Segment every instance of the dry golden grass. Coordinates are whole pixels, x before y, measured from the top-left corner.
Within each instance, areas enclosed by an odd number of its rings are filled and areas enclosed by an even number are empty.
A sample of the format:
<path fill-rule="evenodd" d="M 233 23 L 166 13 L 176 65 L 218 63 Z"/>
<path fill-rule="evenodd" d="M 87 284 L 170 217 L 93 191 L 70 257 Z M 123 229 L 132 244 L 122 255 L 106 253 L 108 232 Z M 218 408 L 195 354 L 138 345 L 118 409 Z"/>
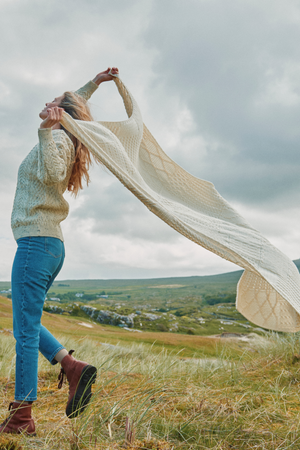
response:
<path fill-rule="evenodd" d="M 106 336 L 106 331 L 92 329 L 92 334 L 85 329 L 81 336 L 76 319 L 45 315 L 44 322 L 53 331 L 60 332 L 59 327 L 69 325 L 61 337 L 64 346 L 76 349 L 76 356 L 97 366 L 98 376 L 92 401 L 83 415 L 71 421 L 63 414 L 68 393 L 66 384 L 61 390 L 57 390 L 58 366 L 51 366 L 41 357 L 39 364 L 39 400 L 34 404 L 33 412 L 37 429 L 37 437 L 15 436 L 0 436 L 0 450 L 57 449 L 61 450 L 106 449 L 159 449 L 164 450 L 181 449 L 248 450 L 299 450 L 300 398 L 299 392 L 300 372 L 300 344 L 298 335 L 279 335 L 271 332 L 265 339 L 254 341 L 252 345 L 229 341 L 220 346 L 213 339 L 174 335 L 167 350 L 161 350 L 163 344 L 155 348 L 147 344 L 137 344 L 136 335 L 130 334 L 131 342 L 122 338 L 127 333 L 116 330 L 120 343 L 114 346 L 102 345 L 99 341 L 101 332 Z M 8 332 L 0 333 L 0 386 L 1 392 L 0 411 L 1 419 L 6 416 L 9 402 L 13 399 L 14 382 L 14 339 Z M 184 358 L 177 354 L 178 348 L 187 342 L 197 347 L 202 341 L 204 346 L 211 345 L 214 359 Z M 1 303 L 1 319 L 10 320 L 9 304 Z M 113 338 L 114 329 L 109 329 L 106 341 Z M 163 333 L 162 339 L 171 339 Z"/>

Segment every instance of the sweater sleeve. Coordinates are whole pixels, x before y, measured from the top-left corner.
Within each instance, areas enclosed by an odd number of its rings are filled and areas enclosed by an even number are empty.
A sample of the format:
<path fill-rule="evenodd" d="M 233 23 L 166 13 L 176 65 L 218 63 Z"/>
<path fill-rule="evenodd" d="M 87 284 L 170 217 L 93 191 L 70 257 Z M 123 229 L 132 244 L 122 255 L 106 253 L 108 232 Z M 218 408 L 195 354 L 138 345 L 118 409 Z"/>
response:
<path fill-rule="evenodd" d="M 74 92 L 84 98 L 85 100 L 89 100 L 89 99 L 92 95 L 98 88 L 98 85 L 92 81 L 90 81 L 87 83 L 82 87 L 76 91 Z"/>
<path fill-rule="evenodd" d="M 38 148 L 38 163 L 37 178 L 44 184 L 50 186 L 62 182 L 66 177 L 68 169 L 72 161 L 72 155 L 74 147 L 72 142 L 64 132 L 55 133 L 53 137 L 51 128 L 38 130 L 39 141 Z"/>

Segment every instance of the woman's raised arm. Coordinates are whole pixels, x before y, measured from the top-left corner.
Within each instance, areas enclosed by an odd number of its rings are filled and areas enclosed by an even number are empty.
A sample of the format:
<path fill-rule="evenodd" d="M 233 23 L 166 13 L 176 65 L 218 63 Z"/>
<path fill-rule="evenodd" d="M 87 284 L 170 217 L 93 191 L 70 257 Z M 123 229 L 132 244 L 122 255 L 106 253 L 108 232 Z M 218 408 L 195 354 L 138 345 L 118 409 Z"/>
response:
<path fill-rule="evenodd" d="M 102 82 L 109 81 L 113 80 L 113 76 L 114 75 L 118 75 L 119 73 L 118 69 L 114 67 L 113 68 L 109 68 L 106 70 L 96 75 L 94 79 L 86 84 L 81 88 L 74 92 L 84 98 L 86 100 L 88 100 Z M 111 75 L 110 73 L 114 74 L 113 75 Z"/>

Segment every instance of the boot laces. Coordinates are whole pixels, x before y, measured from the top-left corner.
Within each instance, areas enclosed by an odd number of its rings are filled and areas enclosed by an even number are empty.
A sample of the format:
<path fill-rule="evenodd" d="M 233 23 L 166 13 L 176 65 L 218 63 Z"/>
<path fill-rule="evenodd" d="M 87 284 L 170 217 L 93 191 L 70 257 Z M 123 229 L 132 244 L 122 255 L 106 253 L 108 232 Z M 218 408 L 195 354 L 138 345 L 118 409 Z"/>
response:
<path fill-rule="evenodd" d="M 14 402 L 10 402 L 9 405 L 8 411 L 10 411 L 12 409 L 13 405 Z"/>
<path fill-rule="evenodd" d="M 62 386 L 64 381 L 64 376 L 65 378 L 66 373 L 63 368 L 64 367 L 62 367 L 59 373 L 58 378 L 59 383 L 58 385 L 58 389 L 61 389 Z M 74 350 L 70 350 L 68 354 L 71 355 L 76 351 Z"/>

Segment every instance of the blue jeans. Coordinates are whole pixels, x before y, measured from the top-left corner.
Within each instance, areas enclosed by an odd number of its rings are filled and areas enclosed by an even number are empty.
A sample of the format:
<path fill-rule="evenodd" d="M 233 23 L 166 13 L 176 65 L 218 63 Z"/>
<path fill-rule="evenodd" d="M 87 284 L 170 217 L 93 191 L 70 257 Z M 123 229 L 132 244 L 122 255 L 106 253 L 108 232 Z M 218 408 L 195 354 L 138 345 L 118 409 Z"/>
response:
<path fill-rule="evenodd" d="M 15 257 L 12 270 L 12 295 L 13 317 L 13 330 L 16 341 L 16 365 L 15 388 L 15 401 L 33 401 L 37 399 L 38 363 L 39 350 L 52 365 L 57 363 L 54 357 L 63 347 L 41 323 L 41 318 L 46 294 L 60 270 L 63 264 L 65 254 L 63 242 L 55 237 L 25 237 L 17 240 L 18 247 Z"/>

